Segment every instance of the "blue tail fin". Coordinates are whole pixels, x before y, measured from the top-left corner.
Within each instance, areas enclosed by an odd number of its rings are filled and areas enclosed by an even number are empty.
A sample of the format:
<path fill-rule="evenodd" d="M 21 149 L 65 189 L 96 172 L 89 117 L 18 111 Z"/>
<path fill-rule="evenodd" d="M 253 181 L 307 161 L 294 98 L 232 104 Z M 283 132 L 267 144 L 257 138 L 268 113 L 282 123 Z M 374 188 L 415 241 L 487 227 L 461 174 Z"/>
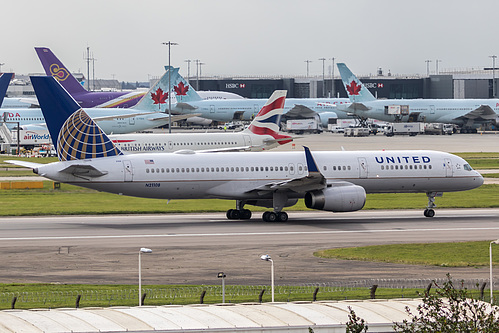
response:
<path fill-rule="evenodd" d="M 13 73 L 2 73 L 4 74 L 0 74 L 0 106 L 2 105 L 4 97 L 5 97 L 9 84 L 13 76 Z"/>
<path fill-rule="evenodd" d="M 94 158 L 122 155 L 122 153 L 78 104 L 68 93 L 54 77 L 38 77 L 32 76 L 31 81 L 36 94 L 48 128 L 60 161 L 76 160 Z"/>
<path fill-rule="evenodd" d="M 362 83 L 350 70 L 344 63 L 338 63 L 337 66 L 339 70 L 343 83 L 351 102 L 356 103 L 360 103 L 372 101 L 377 100 L 366 87 Z"/>

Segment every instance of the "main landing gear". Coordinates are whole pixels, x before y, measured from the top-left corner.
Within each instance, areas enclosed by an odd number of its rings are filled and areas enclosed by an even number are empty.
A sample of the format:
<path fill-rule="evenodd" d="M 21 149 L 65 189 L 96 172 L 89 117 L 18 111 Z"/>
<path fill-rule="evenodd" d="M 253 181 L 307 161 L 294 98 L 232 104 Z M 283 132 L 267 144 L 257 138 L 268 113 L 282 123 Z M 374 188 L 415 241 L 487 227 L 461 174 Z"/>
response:
<path fill-rule="evenodd" d="M 285 212 L 279 212 L 267 211 L 265 212 L 264 212 L 262 217 L 263 221 L 268 222 L 276 222 L 274 221 L 282 222 L 286 222 L 288 219 L 288 214 Z"/>
<path fill-rule="evenodd" d="M 271 203 L 273 207 L 273 211 L 267 211 L 263 213 L 262 217 L 263 221 L 268 222 L 284 222 L 288 221 L 288 214 L 282 211 L 288 199 L 287 195 L 285 193 L 277 192 L 277 191 L 273 193 L 273 197 Z M 229 209 L 226 213 L 227 219 L 234 220 L 238 219 L 242 220 L 251 218 L 252 214 L 250 210 L 244 209 L 244 205 L 248 202 L 244 200 L 236 200 L 236 209 Z M 263 205 L 262 206 L 268 207 L 271 205 Z"/>
<path fill-rule="evenodd" d="M 427 192 L 426 194 L 428 198 L 428 203 L 427 207 L 424 211 L 424 216 L 427 217 L 431 218 L 434 217 L 435 213 L 434 209 L 432 209 L 436 207 L 435 201 L 435 197 L 438 196 L 442 196 L 442 194 L 437 192 Z"/>

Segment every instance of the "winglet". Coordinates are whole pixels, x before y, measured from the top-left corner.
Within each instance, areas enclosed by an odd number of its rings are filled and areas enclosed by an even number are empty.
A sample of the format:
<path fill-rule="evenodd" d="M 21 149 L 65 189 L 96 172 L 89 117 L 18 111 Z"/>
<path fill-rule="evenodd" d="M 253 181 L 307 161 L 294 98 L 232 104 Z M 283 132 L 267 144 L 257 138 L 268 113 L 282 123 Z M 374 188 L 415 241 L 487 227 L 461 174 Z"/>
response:
<path fill-rule="evenodd" d="M 104 157 L 123 155 L 121 151 L 117 148 L 107 136 L 68 93 L 54 77 L 39 77 L 31 76 L 31 81 L 36 94 L 51 136 L 59 158 L 62 161 Z"/>
<path fill-rule="evenodd" d="M 344 63 L 338 63 L 337 66 L 339 70 L 342 80 L 345 89 L 352 103 L 359 103 L 372 101 L 377 100 L 372 94 L 362 83 L 350 70 Z"/>
<path fill-rule="evenodd" d="M 2 73 L 4 74 L 0 74 L 0 106 L 2 105 L 4 97 L 5 97 L 9 84 L 13 76 L 13 73 Z"/>
<path fill-rule="evenodd" d="M 305 146 L 303 146 L 305 151 L 307 166 L 309 173 L 320 173 L 316 163 L 311 153 L 309 148 Z"/>

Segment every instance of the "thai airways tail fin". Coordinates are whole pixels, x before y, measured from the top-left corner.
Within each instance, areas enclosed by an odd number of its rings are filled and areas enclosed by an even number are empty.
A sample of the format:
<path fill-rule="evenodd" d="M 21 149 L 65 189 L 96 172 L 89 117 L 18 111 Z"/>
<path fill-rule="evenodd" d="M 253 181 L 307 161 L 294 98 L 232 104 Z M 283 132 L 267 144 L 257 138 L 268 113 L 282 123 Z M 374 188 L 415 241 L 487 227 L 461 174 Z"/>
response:
<path fill-rule="evenodd" d="M 177 103 L 186 103 L 198 101 L 203 100 L 199 95 L 194 89 L 179 73 L 179 68 L 176 68 L 175 80 L 172 75 L 171 81 L 173 86 L 173 90 L 177 101 Z M 168 70 L 168 66 L 165 66 L 165 69 Z"/>
<path fill-rule="evenodd" d="M 31 81 L 36 94 L 48 128 L 60 161 L 76 160 L 124 155 L 79 105 L 54 77 L 38 77 L 32 76 Z"/>
<path fill-rule="evenodd" d="M 13 73 L 2 73 L 4 74 L 0 74 L 0 106 L 1 106 L 6 95 L 7 90 L 10 82 L 13 76 Z"/>
<path fill-rule="evenodd" d="M 362 83 L 350 70 L 344 63 L 338 63 L 337 66 L 339 70 L 342 80 L 344 86 L 350 99 L 354 103 L 360 103 L 372 101 L 377 100 L 372 94 Z"/>
<path fill-rule="evenodd" d="M 269 135 L 278 141 L 281 145 L 292 141 L 293 140 L 291 136 L 283 135 L 279 133 L 279 128 L 280 120 L 284 110 L 285 100 L 287 92 L 286 90 L 276 90 L 255 117 L 246 131 L 249 131 L 257 135 Z"/>
<path fill-rule="evenodd" d="M 73 95 L 78 93 L 87 92 L 87 91 L 53 53 L 49 48 L 45 47 L 35 47 L 36 52 L 41 62 L 47 76 L 53 76 L 59 81 L 66 91 Z"/>

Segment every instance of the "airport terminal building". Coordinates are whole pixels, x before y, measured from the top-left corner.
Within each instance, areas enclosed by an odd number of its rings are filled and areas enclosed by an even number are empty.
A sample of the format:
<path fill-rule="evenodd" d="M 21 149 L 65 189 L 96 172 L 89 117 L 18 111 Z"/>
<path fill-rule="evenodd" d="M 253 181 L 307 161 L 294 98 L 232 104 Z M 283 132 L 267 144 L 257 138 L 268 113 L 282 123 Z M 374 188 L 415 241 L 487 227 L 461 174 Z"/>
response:
<path fill-rule="evenodd" d="M 480 98 L 492 98 L 497 95 L 492 91 L 497 88 L 498 80 L 492 68 L 485 69 L 442 72 L 436 75 L 421 76 L 417 75 L 411 76 L 385 74 L 379 69 L 376 75 L 364 76 L 358 77 L 377 98 L 392 99 L 414 99 L 421 98 L 425 99 Z M 339 75 L 335 75 L 335 79 L 326 76 L 323 81 L 322 76 L 299 77 L 249 77 L 245 76 L 237 77 L 211 77 L 203 76 L 198 79 L 194 77 L 186 78 L 197 91 L 225 91 L 234 93 L 247 98 L 268 98 L 276 90 L 284 89 L 288 91 L 287 98 L 343 97 L 348 98 Z M 91 86 L 99 90 L 113 90 L 126 89 L 147 88 L 150 83 L 144 82 L 120 82 L 116 80 L 91 80 Z M 16 75 L 17 84 L 11 84 L 6 94 L 10 97 L 34 96 L 34 92 L 29 81 L 29 76 Z M 86 81 L 83 73 L 75 73 L 76 79 Z M 151 79 L 151 84 L 160 77 Z"/>

